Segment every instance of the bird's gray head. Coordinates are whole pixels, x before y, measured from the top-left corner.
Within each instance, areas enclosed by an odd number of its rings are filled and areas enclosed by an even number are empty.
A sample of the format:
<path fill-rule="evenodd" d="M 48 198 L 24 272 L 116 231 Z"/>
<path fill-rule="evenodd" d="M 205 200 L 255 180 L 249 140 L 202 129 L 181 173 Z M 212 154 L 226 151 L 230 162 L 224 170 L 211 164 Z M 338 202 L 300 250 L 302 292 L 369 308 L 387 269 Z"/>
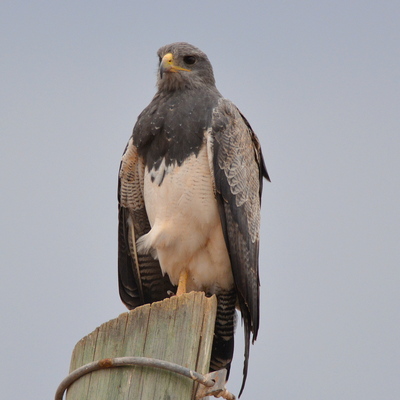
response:
<path fill-rule="evenodd" d="M 157 83 L 159 91 L 172 91 L 184 89 L 193 89 L 206 86 L 210 86 L 215 87 L 215 81 L 211 64 L 206 54 L 191 44 L 183 42 L 177 42 L 162 47 L 158 50 L 157 54 L 159 58 L 159 66 Z"/>

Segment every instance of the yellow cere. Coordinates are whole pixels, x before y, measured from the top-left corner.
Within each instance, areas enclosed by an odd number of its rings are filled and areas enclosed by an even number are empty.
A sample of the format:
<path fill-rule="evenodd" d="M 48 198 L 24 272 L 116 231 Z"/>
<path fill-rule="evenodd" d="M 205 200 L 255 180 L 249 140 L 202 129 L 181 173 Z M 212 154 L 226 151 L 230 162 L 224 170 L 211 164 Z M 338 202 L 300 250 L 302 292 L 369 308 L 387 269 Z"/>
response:
<path fill-rule="evenodd" d="M 173 72 L 183 71 L 187 71 L 189 72 L 191 70 L 175 65 L 174 66 L 173 59 L 174 61 L 172 53 L 167 53 L 162 59 L 162 65 L 166 71 Z"/>

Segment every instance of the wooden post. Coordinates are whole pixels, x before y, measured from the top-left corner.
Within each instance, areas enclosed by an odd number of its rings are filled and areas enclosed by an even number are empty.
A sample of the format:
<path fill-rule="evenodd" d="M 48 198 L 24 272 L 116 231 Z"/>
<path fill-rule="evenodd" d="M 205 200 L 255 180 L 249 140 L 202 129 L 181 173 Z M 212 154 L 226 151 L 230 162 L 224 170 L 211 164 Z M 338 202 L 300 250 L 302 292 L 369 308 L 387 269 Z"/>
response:
<path fill-rule="evenodd" d="M 204 294 L 198 291 L 180 296 L 175 296 L 163 301 L 143 306 L 120 315 L 119 317 L 104 324 L 78 342 L 72 354 L 70 372 L 88 363 L 106 358 L 130 356 L 148 357 L 172 362 L 204 374 L 208 374 L 216 312 L 216 297 L 206 298 Z M 126 400 L 193 400 L 197 384 L 192 380 L 168 371 L 147 367 L 134 366 L 114 368 L 96 371 L 82 377 L 71 385 L 67 393 L 67 400 L 107 400 L 111 399 Z"/>

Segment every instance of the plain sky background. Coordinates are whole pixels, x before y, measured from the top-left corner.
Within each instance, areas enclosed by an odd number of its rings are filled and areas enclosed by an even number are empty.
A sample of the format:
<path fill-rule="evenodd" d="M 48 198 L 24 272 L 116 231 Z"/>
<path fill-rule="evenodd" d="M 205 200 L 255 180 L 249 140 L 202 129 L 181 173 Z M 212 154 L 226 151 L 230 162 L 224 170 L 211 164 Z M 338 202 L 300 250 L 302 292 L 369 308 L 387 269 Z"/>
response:
<path fill-rule="evenodd" d="M 117 291 L 117 175 L 121 156 L 139 112 L 149 103 L 155 91 L 158 48 L 173 41 L 187 41 L 201 48 L 211 58 L 219 90 L 242 110 L 260 139 L 272 183 L 264 185 L 260 264 L 262 290 L 260 338 L 251 349 L 249 377 L 242 399 L 290 400 L 398 400 L 400 395 L 400 176 L 400 3 L 396 1 L 192 1 L 2 1 L 0 6 L 1 92 L 0 177 L 1 181 L 0 298 L 1 315 L 0 390 L 2 399 L 50 400 L 67 372 L 74 344 L 101 324 L 125 312 Z M 239 323 L 233 369 L 228 388 L 237 395 L 241 383 L 243 338 Z"/>

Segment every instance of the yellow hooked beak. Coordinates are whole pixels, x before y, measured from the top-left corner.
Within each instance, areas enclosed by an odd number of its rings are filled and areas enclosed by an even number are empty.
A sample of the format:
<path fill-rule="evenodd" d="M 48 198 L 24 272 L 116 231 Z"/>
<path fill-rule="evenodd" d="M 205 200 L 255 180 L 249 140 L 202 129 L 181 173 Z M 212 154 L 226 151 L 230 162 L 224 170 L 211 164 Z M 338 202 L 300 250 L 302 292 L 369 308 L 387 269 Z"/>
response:
<path fill-rule="evenodd" d="M 174 61 L 172 53 L 167 53 L 162 59 L 160 65 L 159 70 L 160 68 L 160 76 L 162 80 L 162 78 L 164 73 L 167 72 L 174 72 L 185 71 L 190 72 L 190 69 L 185 69 L 187 68 L 180 67 L 174 64 Z"/>

